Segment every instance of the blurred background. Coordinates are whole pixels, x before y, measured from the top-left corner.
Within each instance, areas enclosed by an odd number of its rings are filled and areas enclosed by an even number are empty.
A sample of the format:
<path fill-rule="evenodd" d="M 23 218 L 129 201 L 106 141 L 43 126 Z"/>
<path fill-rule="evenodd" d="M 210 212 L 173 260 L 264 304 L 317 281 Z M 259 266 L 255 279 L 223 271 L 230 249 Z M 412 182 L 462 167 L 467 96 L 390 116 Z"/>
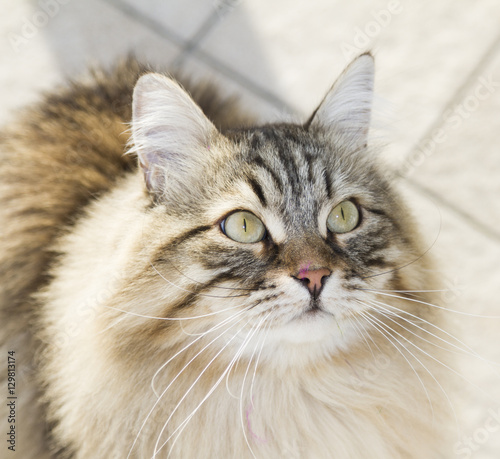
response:
<path fill-rule="evenodd" d="M 437 0 L 433 1 L 373 0 L 369 2 L 333 0 L 0 0 L 0 124 L 7 122 L 16 108 L 36 100 L 41 90 L 49 90 L 69 76 L 79 75 L 90 64 L 111 65 L 116 59 L 132 50 L 141 60 L 164 67 L 184 69 L 190 75 L 217 80 L 228 93 L 234 93 L 264 121 L 306 118 L 348 62 L 365 50 L 373 50 L 376 60 L 375 139 L 387 145 L 380 155 L 389 169 L 397 172 L 401 188 L 421 225 L 431 254 L 439 261 L 439 273 L 444 279 L 443 302 L 456 312 L 446 312 L 448 332 L 459 338 L 480 356 L 459 358 L 460 376 L 453 379 L 464 395 L 462 401 L 452 400 L 457 413 L 464 409 L 449 457 L 500 458 L 500 317 L 500 256 L 500 2 L 496 0 Z"/>

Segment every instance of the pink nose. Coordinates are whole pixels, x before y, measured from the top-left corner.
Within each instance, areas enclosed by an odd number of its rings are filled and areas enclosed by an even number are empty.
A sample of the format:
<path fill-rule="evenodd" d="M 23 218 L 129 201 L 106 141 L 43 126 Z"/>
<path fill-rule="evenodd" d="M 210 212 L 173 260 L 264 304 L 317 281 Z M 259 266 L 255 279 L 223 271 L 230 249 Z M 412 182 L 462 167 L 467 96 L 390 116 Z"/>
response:
<path fill-rule="evenodd" d="M 326 268 L 319 268 L 321 269 L 307 270 L 301 270 L 298 275 L 297 278 L 302 281 L 304 285 L 308 288 L 313 297 L 317 298 L 320 292 L 327 277 L 331 275 L 331 271 Z"/>

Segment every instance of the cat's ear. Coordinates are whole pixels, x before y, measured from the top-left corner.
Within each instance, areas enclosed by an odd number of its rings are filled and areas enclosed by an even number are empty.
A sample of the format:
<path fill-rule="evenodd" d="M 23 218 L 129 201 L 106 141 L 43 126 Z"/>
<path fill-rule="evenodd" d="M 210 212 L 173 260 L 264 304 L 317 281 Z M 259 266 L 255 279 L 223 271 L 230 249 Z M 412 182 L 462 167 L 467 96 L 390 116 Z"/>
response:
<path fill-rule="evenodd" d="M 347 141 L 353 147 L 361 147 L 366 145 L 370 123 L 373 95 L 374 73 L 374 60 L 370 54 L 366 53 L 354 60 L 343 72 L 326 95 L 324 99 L 308 121 L 306 126 L 319 127 L 328 130 Z"/>
<path fill-rule="evenodd" d="M 140 166 L 143 170 L 147 188 L 153 193 L 162 194 L 168 189 L 175 193 L 189 186 L 190 180 L 197 176 L 205 163 L 210 144 L 218 132 L 212 123 L 181 86 L 173 80 L 163 75 L 151 73 L 141 77 L 134 88 L 133 99 L 132 132 L 133 150 L 138 156 Z"/>

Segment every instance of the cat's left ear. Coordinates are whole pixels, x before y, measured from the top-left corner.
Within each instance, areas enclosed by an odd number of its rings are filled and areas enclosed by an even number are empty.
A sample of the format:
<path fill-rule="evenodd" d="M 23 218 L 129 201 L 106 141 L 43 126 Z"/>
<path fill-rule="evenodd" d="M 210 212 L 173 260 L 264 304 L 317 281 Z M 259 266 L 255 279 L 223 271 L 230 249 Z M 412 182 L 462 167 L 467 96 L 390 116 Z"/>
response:
<path fill-rule="evenodd" d="M 320 127 L 329 131 L 334 135 L 348 142 L 351 147 L 358 148 L 366 145 L 370 122 L 373 96 L 374 74 L 374 61 L 371 54 L 367 53 L 358 57 L 347 67 L 336 81 L 312 116 L 306 124 L 307 127 Z"/>

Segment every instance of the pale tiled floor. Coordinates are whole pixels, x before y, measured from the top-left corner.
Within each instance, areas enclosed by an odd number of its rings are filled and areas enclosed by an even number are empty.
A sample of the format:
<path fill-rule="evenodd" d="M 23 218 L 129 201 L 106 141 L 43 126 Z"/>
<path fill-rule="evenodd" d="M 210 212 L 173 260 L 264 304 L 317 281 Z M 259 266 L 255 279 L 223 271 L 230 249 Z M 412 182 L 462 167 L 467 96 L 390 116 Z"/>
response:
<path fill-rule="evenodd" d="M 432 251 L 440 261 L 448 290 L 442 294 L 453 309 L 473 314 L 500 316 L 500 153 L 499 149 L 500 115 L 500 4 L 497 0 L 465 1 L 446 0 L 414 2 L 391 0 L 365 2 L 342 0 L 199 0 L 15 0 L 0 0 L 0 123 L 7 121 L 14 108 L 36 99 L 37 91 L 50 88 L 67 75 L 75 75 L 91 62 L 108 62 L 130 50 L 149 62 L 182 67 L 195 74 L 213 77 L 235 93 L 265 120 L 303 117 L 310 112 L 351 57 L 368 48 L 375 51 L 377 66 L 377 133 L 388 145 L 382 156 L 402 175 L 402 186 L 425 230 L 429 245 L 437 238 Z M 472 436 L 471 457 L 500 458 L 500 421 L 496 430 L 488 433 L 484 428 L 492 412 L 500 413 L 500 380 L 483 360 L 470 359 L 460 364 L 468 382 L 457 379 L 467 390 L 467 411 L 460 435 Z M 459 336 L 485 358 L 500 363 L 500 319 L 476 318 L 449 312 L 449 331 Z M 461 454 L 450 453 L 450 457 L 469 457 L 463 449 Z"/>

